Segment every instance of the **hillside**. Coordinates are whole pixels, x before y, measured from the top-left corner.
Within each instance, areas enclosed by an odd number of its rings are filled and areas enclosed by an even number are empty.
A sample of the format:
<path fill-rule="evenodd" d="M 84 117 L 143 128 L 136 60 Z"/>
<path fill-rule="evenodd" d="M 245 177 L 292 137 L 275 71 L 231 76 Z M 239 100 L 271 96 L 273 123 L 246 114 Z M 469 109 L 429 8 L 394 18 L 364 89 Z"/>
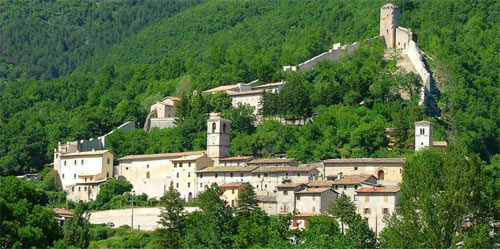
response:
<path fill-rule="evenodd" d="M 186 9 L 173 16 L 164 18 L 134 35 L 124 35 L 122 42 L 113 42 L 111 49 L 97 53 L 70 75 L 49 81 L 20 81 L 0 91 L 0 163 L 2 175 L 36 172 L 52 160 L 52 151 L 58 141 L 81 139 L 103 134 L 125 121 L 143 122 L 149 104 L 163 96 L 172 95 L 182 96 L 189 92 L 223 84 L 258 79 L 264 82 L 290 77 L 281 73 L 281 65 L 294 64 L 328 49 L 336 42 L 352 42 L 375 36 L 378 32 L 379 8 L 386 2 L 380 1 L 208 1 Z M 412 28 L 419 46 L 434 59 L 428 62 L 438 78 L 446 87 L 441 94 L 440 137 L 479 154 L 487 161 L 499 151 L 500 123 L 498 82 L 500 63 L 498 59 L 500 25 L 496 17 L 500 12 L 500 4 L 496 1 L 475 1 L 471 4 L 461 1 L 420 2 L 416 1 L 395 1 L 402 9 L 402 26 Z M 315 126 L 299 129 L 268 124 L 259 129 L 251 128 L 240 129 L 246 133 L 235 141 L 235 151 L 260 155 L 290 148 L 302 160 L 342 156 L 384 156 L 377 150 L 385 147 L 385 141 L 378 141 L 380 127 L 411 124 L 412 120 L 420 118 L 420 111 L 411 104 L 398 105 L 400 100 L 389 96 L 393 101 L 377 103 L 377 98 L 384 97 L 388 90 L 382 82 L 394 82 L 394 78 L 373 73 L 390 69 L 390 65 L 380 65 L 379 51 L 373 51 L 345 62 L 349 67 L 345 70 L 330 66 L 319 67 L 313 74 L 299 76 L 299 89 L 307 89 L 309 99 L 315 101 L 309 107 L 312 115 L 341 118 L 343 114 L 338 109 L 353 113 L 360 127 L 356 132 L 357 140 L 342 132 Z M 194 108 L 178 129 L 148 135 L 138 131 L 130 134 L 148 145 L 141 147 L 131 141 L 134 137 L 116 138 L 125 143 L 122 151 L 127 153 L 173 151 L 202 148 L 204 144 L 202 112 L 219 108 L 216 103 L 207 103 L 193 97 Z M 333 101 L 325 98 L 322 86 L 335 86 L 329 89 L 340 89 Z M 368 107 L 357 107 L 354 100 L 372 100 Z M 324 142 L 314 146 L 306 146 L 306 142 L 324 137 Z M 261 138 L 277 138 L 274 145 L 263 144 Z M 347 125 L 334 127 L 351 133 L 354 127 Z M 282 138 L 283 130 L 293 134 L 293 139 Z M 59 59 L 60 53 L 49 53 Z M 78 55 L 67 55 L 78 61 Z M 368 56 L 371 60 L 363 60 L 361 56 Z M 342 88 L 340 82 L 348 82 Z"/>
<path fill-rule="evenodd" d="M 66 1 L 62 0 L 54 1 L 16 1 L 0 1 L 0 82 L 4 80 L 14 81 L 18 79 L 49 79 L 67 75 L 94 55 L 103 53 L 112 45 L 118 43 L 123 39 L 164 18 L 175 14 L 198 3 L 198 0 L 168 1 L 153 1 L 149 0 L 131 1 Z"/>

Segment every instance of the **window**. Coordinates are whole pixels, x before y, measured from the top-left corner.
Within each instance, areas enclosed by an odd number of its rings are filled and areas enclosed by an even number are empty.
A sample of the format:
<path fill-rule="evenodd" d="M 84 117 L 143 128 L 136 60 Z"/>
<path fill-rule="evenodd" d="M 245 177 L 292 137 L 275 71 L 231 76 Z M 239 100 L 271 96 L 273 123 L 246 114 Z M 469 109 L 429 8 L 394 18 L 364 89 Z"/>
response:
<path fill-rule="evenodd" d="M 71 191 L 74 191 L 74 187 L 73 188 L 72 186 Z"/>
<path fill-rule="evenodd" d="M 188 186 L 189 189 L 190 187 L 190 183 L 189 181 L 187 186 Z"/>
<path fill-rule="evenodd" d="M 237 166 L 240 166 L 240 163 L 238 161 Z"/>
<path fill-rule="evenodd" d="M 267 185 L 266 183 L 264 188 L 267 189 Z"/>
<path fill-rule="evenodd" d="M 335 189 L 338 189 L 338 185 L 335 185 Z"/>
<path fill-rule="evenodd" d="M 289 175 L 289 173 L 287 171 L 285 174 L 285 179 L 288 179 Z"/>
<path fill-rule="evenodd" d="M 176 173 L 176 177 L 179 178 L 179 173 Z"/>
<path fill-rule="evenodd" d="M 259 174 L 256 176 L 259 178 L 262 176 Z"/>
<path fill-rule="evenodd" d="M 312 212 L 316 212 L 316 209 L 314 205 L 312 208 Z"/>
<path fill-rule="evenodd" d="M 363 214 L 367 215 L 371 214 L 371 212 L 370 208 L 365 208 L 363 212 Z"/>
<path fill-rule="evenodd" d="M 232 193 L 233 195 L 235 191 L 234 190 L 233 188 L 231 192 L 232 192 Z"/>
<path fill-rule="evenodd" d="M 130 168 L 126 167 L 126 171 L 127 170 Z"/>
<path fill-rule="evenodd" d="M 370 199 L 369 196 L 365 196 L 365 202 L 369 202 Z"/>
<path fill-rule="evenodd" d="M 176 183 L 176 188 L 179 188 L 179 183 Z"/>
<path fill-rule="evenodd" d="M 81 165 L 84 165 L 84 160 L 82 158 L 81 163 Z"/>
<path fill-rule="evenodd" d="M 111 177 L 108 175 L 110 175 L 108 171 L 106 174 L 107 179 L 108 178 Z"/>
<path fill-rule="evenodd" d="M 266 173 L 265 172 L 264 177 L 268 177 L 268 174 Z"/>
<path fill-rule="evenodd" d="M 222 133 L 224 133 L 225 135 L 226 131 L 226 123 L 223 123 L 223 129 Z"/>
<path fill-rule="evenodd" d="M 78 187 L 78 191 L 80 192 L 81 191 L 81 187 Z"/>
<path fill-rule="evenodd" d="M 344 185 L 344 190 L 348 189 L 347 188 L 347 185 Z"/>
<path fill-rule="evenodd" d="M 231 207 L 235 207 L 235 205 L 233 204 L 235 204 L 233 199 L 232 201 L 231 199 Z"/>
<path fill-rule="evenodd" d="M 84 187 L 84 191 L 87 191 L 87 187 Z"/>
<path fill-rule="evenodd" d="M 301 173 L 297 173 L 297 177 L 300 177 L 301 175 Z"/>
<path fill-rule="evenodd" d="M 149 164 L 147 164 L 147 169 L 149 169 Z"/>
<path fill-rule="evenodd" d="M 85 176 L 84 181 L 87 182 L 87 177 L 86 178 Z"/>
<path fill-rule="evenodd" d="M 188 162 L 188 167 L 191 167 L 191 162 Z"/>
<path fill-rule="evenodd" d="M 64 174 L 62 174 L 62 178 L 64 179 Z"/>
<path fill-rule="evenodd" d="M 357 189 L 358 187 L 358 185 L 355 185 L 354 188 Z"/>
<path fill-rule="evenodd" d="M 179 166 L 180 169 L 182 167 L 183 163 L 179 163 L 178 167 Z"/>
<path fill-rule="evenodd" d="M 190 173 L 192 172 L 188 172 L 188 177 L 191 177 Z"/>
<path fill-rule="evenodd" d="M 110 164 L 110 158 L 107 158 L 107 164 Z"/>
<path fill-rule="evenodd" d="M 55 157 L 58 158 L 58 154 L 56 154 Z"/>
<path fill-rule="evenodd" d="M 385 194 L 383 200 L 384 198 L 384 202 L 388 202 L 388 196 L 386 195 Z"/>
<path fill-rule="evenodd" d="M 379 170 L 377 174 L 378 176 L 378 180 L 384 180 L 385 174 L 384 176 L 384 171 L 383 170 Z"/>
<path fill-rule="evenodd" d="M 200 182 L 200 188 L 204 187 L 203 186 L 202 182 L 201 184 Z"/>
<path fill-rule="evenodd" d="M 284 190 L 283 193 L 283 195 L 288 195 L 288 191 L 286 190 Z"/>
<path fill-rule="evenodd" d="M 316 196 L 312 196 L 312 200 L 315 201 L 316 200 Z"/>
<path fill-rule="evenodd" d="M 214 123 L 216 122 L 212 123 L 212 133 L 215 133 L 216 127 L 216 123 Z"/>
<path fill-rule="evenodd" d="M 243 173 L 240 173 L 240 177 L 243 177 Z"/>
<path fill-rule="evenodd" d="M 74 179 L 76 179 L 76 174 L 74 174 Z"/>
<path fill-rule="evenodd" d="M 74 160 L 74 165 L 77 165 L 77 160 Z"/>
<path fill-rule="evenodd" d="M 300 200 L 300 196 L 297 196 L 296 199 L 299 200 Z"/>
<path fill-rule="evenodd" d="M 178 167 L 177 166 L 177 163 L 174 163 L 174 168 Z"/>
<path fill-rule="evenodd" d="M 215 175 L 215 178 L 219 177 L 218 176 L 217 172 Z"/>
<path fill-rule="evenodd" d="M 66 159 L 64 162 L 64 166 L 68 165 L 67 164 Z"/>
<path fill-rule="evenodd" d="M 385 214 L 389 214 L 389 209 L 387 208 L 383 208 L 382 212 L 385 216 Z"/>
<path fill-rule="evenodd" d="M 357 171 L 358 169 L 358 167 L 356 165 L 354 168 L 354 171 Z"/>
<path fill-rule="evenodd" d="M 256 189 L 259 189 L 259 185 L 258 186 L 257 184 Z"/>
<path fill-rule="evenodd" d="M 230 173 L 230 177 L 233 177 L 233 173 Z"/>
<path fill-rule="evenodd" d="M 147 172 L 146 177 L 148 180 L 150 177 L 150 172 Z"/>

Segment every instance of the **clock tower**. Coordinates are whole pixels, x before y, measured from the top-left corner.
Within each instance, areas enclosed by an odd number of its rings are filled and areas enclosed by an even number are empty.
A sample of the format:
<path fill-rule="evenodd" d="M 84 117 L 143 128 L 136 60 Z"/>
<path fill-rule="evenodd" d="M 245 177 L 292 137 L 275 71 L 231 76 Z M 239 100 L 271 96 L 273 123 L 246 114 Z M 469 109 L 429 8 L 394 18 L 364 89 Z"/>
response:
<path fill-rule="evenodd" d="M 210 113 L 209 119 L 207 121 L 207 153 L 210 158 L 215 161 L 215 164 L 218 165 L 218 160 L 229 156 L 230 142 L 230 127 L 231 121 L 226 119 L 221 118 L 219 113 Z"/>

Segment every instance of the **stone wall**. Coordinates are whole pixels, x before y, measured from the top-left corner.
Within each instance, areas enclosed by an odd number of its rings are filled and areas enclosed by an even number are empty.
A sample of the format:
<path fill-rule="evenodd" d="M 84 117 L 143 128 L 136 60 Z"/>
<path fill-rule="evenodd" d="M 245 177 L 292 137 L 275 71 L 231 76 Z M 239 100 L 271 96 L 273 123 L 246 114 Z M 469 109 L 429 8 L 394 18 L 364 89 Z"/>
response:
<path fill-rule="evenodd" d="M 170 118 L 150 118 L 149 122 L 150 122 L 149 128 L 148 131 L 151 129 L 156 128 L 162 129 L 165 128 L 172 128 L 176 126 L 175 120 L 176 119 L 172 117 Z"/>
<path fill-rule="evenodd" d="M 422 81 L 423 86 L 421 90 L 421 95 L 419 105 L 423 105 L 425 101 L 425 95 L 430 91 L 431 77 L 431 76 L 426 67 L 417 44 L 412 39 L 409 43 L 407 50 L 406 50 L 408 58 L 409 58 Z"/>
<path fill-rule="evenodd" d="M 352 54 L 356 48 L 357 49 L 359 47 L 359 43 L 355 41 L 355 43 L 342 46 L 338 43 L 334 45 L 333 49 L 329 50 L 329 51 L 316 56 L 298 65 L 298 70 L 302 72 L 310 69 L 316 65 L 318 63 L 322 61 L 331 61 L 336 62 L 340 60 L 344 56 Z"/>

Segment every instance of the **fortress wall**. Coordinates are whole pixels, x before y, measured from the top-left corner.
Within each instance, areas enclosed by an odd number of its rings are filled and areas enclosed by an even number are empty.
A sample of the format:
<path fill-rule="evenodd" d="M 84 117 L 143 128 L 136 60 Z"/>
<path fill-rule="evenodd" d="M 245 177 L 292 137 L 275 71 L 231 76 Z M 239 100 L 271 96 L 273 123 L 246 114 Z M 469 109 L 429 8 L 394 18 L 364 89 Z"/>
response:
<path fill-rule="evenodd" d="M 172 128 L 176 126 L 175 119 L 175 118 L 170 117 L 172 118 L 150 118 L 150 121 L 149 130 L 156 127 L 157 128 L 163 129 L 164 128 Z"/>
<path fill-rule="evenodd" d="M 339 48 L 333 49 L 329 51 L 316 56 L 298 65 L 299 71 L 303 72 L 308 70 L 315 66 L 318 63 L 322 61 L 330 61 L 337 62 L 343 57 L 347 55 L 352 54 L 353 51 L 359 47 L 359 43 L 357 41 L 356 43 L 345 45 Z"/>
<path fill-rule="evenodd" d="M 92 138 L 88 140 L 82 140 L 78 141 L 79 145 L 78 144 L 79 150 L 80 151 L 86 151 L 99 150 L 103 149 L 103 144 L 102 144 L 100 139 L 98 138 Z"/>
<path fill-rule="evenodd" d="M 431 77 L 430 73 L 427 70 L 423 61 L 423 59 L 421 55 L 420 50 L 417 45 L 413 40 L 411 40 L 408 47 L 406 51 L 407 55 L 421 79 L 423 84 L 422 90 L 421 91 L 421 95 L 420 104 L 424 104 L 423 103 L 425 99 L 425 93 L 430 91 Z"/>

